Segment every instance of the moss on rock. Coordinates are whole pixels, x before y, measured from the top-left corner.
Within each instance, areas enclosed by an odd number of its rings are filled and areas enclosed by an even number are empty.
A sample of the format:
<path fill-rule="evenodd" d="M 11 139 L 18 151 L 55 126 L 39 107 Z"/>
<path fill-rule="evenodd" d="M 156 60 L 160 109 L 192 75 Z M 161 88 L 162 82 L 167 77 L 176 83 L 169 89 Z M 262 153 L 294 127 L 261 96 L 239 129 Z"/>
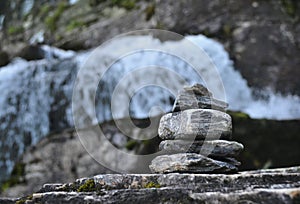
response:
<path fill-rule="evenodd" d="M 45 24 L 50 31 L 53 32 L 57 29 L 57 22 L 62 14 L 68 6 L 65 2 L 60 2 L 62 3 L 59 3 L 56 9 L 52 15 L 48 16 L 45 20 Z"/>
<path fill-rule="evenodd" d="M 51 6 L 48 4 L 44 4 L 40 9 L 39 14 L 38 15 L 43 18 L 44 17 L 48 14 L 51 9 Z"/>
<path fill-rule="evenodd" d="M 26 201 L 34 199 L 33 198 L 33 196 L 32 195 L 28 195 L 28 196 L 21 198 L 15 202 L 17 203 L 15 204 L 25 204 L 26 202 Z"/>
<path fill-rule="evenodd" d="M 143 187 L 146 188 L 159 188 L 162 186 L 158 183 L 156 183 L 152 181 L 148 183 Z"/>
<path fill-rule="evenodd" d="M 250 116 L 248 114 L 241 112 L 239 112 L 227 111 L 228 114 L 232 116 L 231 117 L 238 119 L 250 119 Z"/>
<path fill-rule="evenodd" d="M 155 13 L 155 4 L 151 4 L 147 6 L 144 12 L 145 12 L 146 17 L 146 21 L 149 21 Z"/>
<path fill-rule="evenodd" d="M 77 28 L 83 27 L 85 24 L 85 23 L 81 21 L 74 20 L 72 21 L 68 24 L 66 29 L 68 30 L 66 31 L 71 31 Z"/>
<path fill-rule="evenodd" d="M 111 2 L 112 6 L 116 6 L 126 8 L 124 9 L 130 10 L 134 8 L 135 8 L 136 4 L 136 0 L 111 0 Z"/>
<path fill-rule="evenodd" d="M 9 179 L 4 182 L 1 186 L 1 187 L 0 191 L 2 192 L 11 187 L 17 184 L 25 182 L 24 178 L 23 177 L 25 174 L 25 164 L 21 163 L 16 163 Z"/>
<path fill-rule="evenodd" d="M 139 143 L 135 140 L 130 140 L 126 143 L 125 148 L 128 150 L 133 150 Z"/>
<path fill-rule="evenodd" d="M 23 26 L 10 26 L 7 31 L 7 32 L 9 35 L 13 35 L 18 34 L 23 32 L 24 30 Z"/>
<path fill-rule="evenodd" d="M 95 179 L 90 179 L 86 181 L 85 182 L 85 183 L 80 186 L 77 191 L 80 192 L 89 192 L 96 191 L 96 186 L 94 180 Z"/>

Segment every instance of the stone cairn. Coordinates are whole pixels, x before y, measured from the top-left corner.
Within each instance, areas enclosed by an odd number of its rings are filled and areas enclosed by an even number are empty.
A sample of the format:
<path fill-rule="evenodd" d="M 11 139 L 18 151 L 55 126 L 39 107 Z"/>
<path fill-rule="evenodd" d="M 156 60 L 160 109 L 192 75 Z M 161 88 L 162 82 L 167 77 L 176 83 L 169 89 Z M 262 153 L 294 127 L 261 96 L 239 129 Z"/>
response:
<path fill-rule="evenodd" d="M 178 95 L 175 101 L 172 113 L 166 114 L 161 118 L 158 131 L 159 137 L 163 140 L 158 147 L 164 154 L 153 159 L 149 167 L 153 173 L 169 173 L 173 172 L 200 173 L 226 173 L 237 172 L 240 162 L 235 159 L 243 149 L 243 145 L 235 141 L 231 141 L 232 125 L 231 116 L 224 112 L 229 104 L 213 98 L 212 93 L 205 87 L 199 84 L 196 84 L 190 87 L 185 87 Z"/>

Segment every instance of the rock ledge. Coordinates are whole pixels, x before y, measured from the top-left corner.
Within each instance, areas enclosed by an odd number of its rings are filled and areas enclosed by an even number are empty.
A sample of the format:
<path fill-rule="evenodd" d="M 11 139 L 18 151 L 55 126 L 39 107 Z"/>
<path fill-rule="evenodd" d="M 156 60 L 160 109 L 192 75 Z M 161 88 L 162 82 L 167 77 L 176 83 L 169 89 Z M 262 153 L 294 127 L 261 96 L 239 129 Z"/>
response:
<path fill-rule="evenodd" d="M 237 174 L 181 174 L 177 173 L 165 174 L 115 174 L 97 175 L 93 177 L 78 179 L 74 183 L 62 184 L 45 184 L 40 191 L 24 198 L 14 199 L 0 199 L 0 203 L 14 203 L 18 201 L 21 203 L 134 203 L 200 203 L 234 203 L 243 201 L 243 203 L 298 203 L 300 200 L 300 167 L 295 167 L 279 169 L 241 172 Z"/>

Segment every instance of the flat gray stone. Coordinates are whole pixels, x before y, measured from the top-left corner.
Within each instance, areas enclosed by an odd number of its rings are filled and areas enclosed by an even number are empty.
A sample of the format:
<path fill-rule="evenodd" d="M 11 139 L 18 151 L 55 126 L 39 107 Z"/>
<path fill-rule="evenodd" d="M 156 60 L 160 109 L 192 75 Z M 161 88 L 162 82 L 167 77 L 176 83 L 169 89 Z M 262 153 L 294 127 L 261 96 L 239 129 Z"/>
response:
<path fill-rule="evenodd" d="M 87 178 L 78 179 L 72 183 L 52 184 L 45 185 L 37 192 L 25 197 L 12 199 L 0 198 L 0 203 L 16 203 L 17 200 L 21 203 L 69 203 L 73 204 L 88 203 L 148 203 L 152 204 L 163 203 L 214 203 L 218 204 L 229 203 L 299 203 L 300 195 L 300 184 L 299 180 L 300 172 L 300 167 L 292 167 L 280 169 L 240 172 L 237 174 L 181 174 L 177 173 L 163 174 L 102 174 Z M 83 193 L 79 190 L 82 185 L 88 186 Z M 92 180 L 95 186 L 91 185 Z M 85 185 L 88 181 L 89 185 Z"/>
<path fill-rule="evenodd" d="M 222 173 L 235 172 L 238 170 L 236 166 L 225 162 L 215 160 L 199 154 L 193 153 L 177 153 L 179 154 L 165 155 L 159 156 L 153 159 L 149 167 L 153 173 L 168 173 L 177 172 L 198 173 Z"/>
<path fill-rule="evenodd" d="M 190 87 L 184 87 L 184 89 L 179 92 L 177 96 L 174 104 L 173 111 L 174 112 L 190 109 L 214 109 L 216 110 L 225 111 L 228 106 L 228 104 L 222 101 L 213 98 L 212 94 L 208 90 L 207 88 L 199 84 L 196 84 Z"/>
<path fill-rule="evenodd" d="M 223 112 L 215 110 L 205 109 L 190 109 L 184 111 L 166 114 L 161 118 L 158 131 L 159 136 L 164 140 L 172 140 L 176 139 L 191 140 L 201 140 L 205 139 L 209 140 L 222 139 L 231 139 L 232 125 L 231 116 Z"/>
<path fill-rule="evenodd" d="M 190 109 L 210 109 L 219 110 L 225 112 L 227 107 L 228 107 L 228 104 L 224 102 L 213 98 L 200 96 L 199 96 L 182 95 L 175 99 L 175 104 L 172 110 L 174 112 Z"/>
<path fill-rule="evenodd" d="M 234 141 L 218 140 L 210 140 L 202 141 L 204 140 L 197 141 L 175 140 L 165 140 L 160 143 L 159 148 L 159 149 L 167 152 L 168 153 L 200 153 L 204 154 L 208 156 L 225 157 L 235 157 L 239 155 L 239 153 L 244 149 L 243 145 L 239 143 Z"/>

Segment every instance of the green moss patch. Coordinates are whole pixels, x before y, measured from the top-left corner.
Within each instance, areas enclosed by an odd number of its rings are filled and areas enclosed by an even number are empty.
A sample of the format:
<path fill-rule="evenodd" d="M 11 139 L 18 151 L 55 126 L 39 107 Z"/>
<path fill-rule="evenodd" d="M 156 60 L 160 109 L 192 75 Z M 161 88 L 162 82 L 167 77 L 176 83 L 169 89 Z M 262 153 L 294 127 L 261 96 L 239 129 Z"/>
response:
<path fill-rule="evenodd" d="M 80 186 L 77 191 L 80 192 L 89 192 L 96 191 L 96 187 L 95 183 L 93 179 L 88 179 L 90 180 L 85 181 L 85 183 Z"/>
<path fill-rule="evenodd" d="M 135 140 L 130 140 L 126 143 L 125 148 L 128 150 L 133 150 L 139 143 Z"/>
<path fill-rule="evenodd" d="M 13 35 L 21 33 L 25 30 L 24 29 L 22 26 L 10 26 L 7 31 L 7 32 L 9 35 Z"/>
<path fill-rule="evenodd" d="M 228 111 L 226 112 L 234 118 L 239 119 L 250 119 L 250 116 L 247 114 L 242 112 L 238 112 Z"/>
<path fill-rule="evenodd" d="M 25 201 L 32 200 L 33 196 L 31 195 L 24 197 L 16 201 L 16 204 L 23 204 L 27 202 Z"/>
<path fill-rule="evenodd" d="M 48 16 L 45 20 L 45 24 L 50 31 L 53 32 L 57 29 L 57 25 L 56 24 L 62 14 L 68 6 L 66 3 L 62 2 L 60 3 L 59 3 L 56 9 L 52 15 Z"/>
<path fill-rule="evenodd" d="M 9 179 L 5 181 L 2 185 L 0 191 L 1 189 L 1 193 L 2 192 L 11 187 L 15 185 L 20 183 L 24 183 L 24 181 L 23 177 L 25 174 L 25 164 L 21 163 L 17 163 L 17 165 L 16 163 Z"/>
<path fill-rule="evenodd" d="M 152 181 L 148 183 L 143 187 L 146 188 L 161 188 L 161 185 L 158 183 L 156 183 Z"/>
<path fill-rule="evenodd" d="M 77 28 L 83 27 L 85 24 L 84 22 L 73 20 L 75 21 L 72 21 L 68 24 L 67 29 L 67 31 L 71 31 Z"/>

